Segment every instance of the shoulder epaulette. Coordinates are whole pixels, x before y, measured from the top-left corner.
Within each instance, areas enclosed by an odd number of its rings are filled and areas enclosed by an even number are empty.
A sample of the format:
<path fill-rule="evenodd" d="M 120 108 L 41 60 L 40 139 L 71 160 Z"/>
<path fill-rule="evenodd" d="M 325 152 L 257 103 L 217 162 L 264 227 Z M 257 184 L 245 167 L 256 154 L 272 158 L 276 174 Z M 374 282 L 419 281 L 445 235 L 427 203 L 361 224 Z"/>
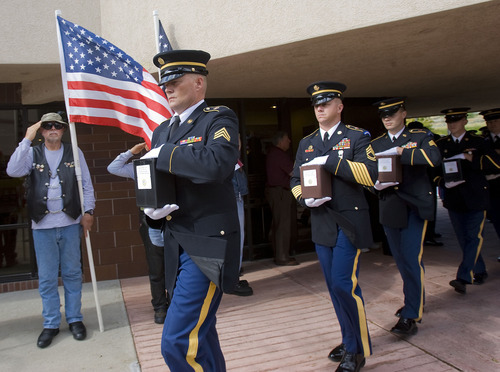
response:
<path fill-rule="evenodd" d="M 410 129 L 410 131 L 409 129 L 410 133 L 419 133 L 428 134 L 429 132 L 429 131 L 422 129 Z"/>
<path fill-rule="evenodd" d="M 317 128 L 317 129 L 308 135 L 307 135 L 304 137 L 302 138 L 304 139 L 312 136 L 318 132 L 319 130 L 319 128 Z"/>
<path fill-rule="evenodd" d="M 351 130 L 352 130 L 364 132 L 365 130 L 355 126 L 346 124 L 345 127 Z"/>
<path fill-rule="evenodd" d="M 218 112 L 229 109 L 229 107 L 225 106 L 209 106 L 203 109 L 204 112 Z"/>
<path fill-rule="evenodd" d="M 383 134 L 378 137 L 377 137 L 371 141 L 375 141 L 382 138 L 386 136 L 386 133 Z"/>
<path fill-rule="evenodd" d="M 471 133 L 469 134 L 474 137 L 478 137 L 483 139 L 486 138 L 482 136 L 477 134 Z"/>
<path fill-rule="evenodd" d="M 350 130 L 361 132 L 365 135 L 371 136 L 370 132 L 362 128 L 361 128 L 351 125 L 345 124 L 346 128 Z"/>

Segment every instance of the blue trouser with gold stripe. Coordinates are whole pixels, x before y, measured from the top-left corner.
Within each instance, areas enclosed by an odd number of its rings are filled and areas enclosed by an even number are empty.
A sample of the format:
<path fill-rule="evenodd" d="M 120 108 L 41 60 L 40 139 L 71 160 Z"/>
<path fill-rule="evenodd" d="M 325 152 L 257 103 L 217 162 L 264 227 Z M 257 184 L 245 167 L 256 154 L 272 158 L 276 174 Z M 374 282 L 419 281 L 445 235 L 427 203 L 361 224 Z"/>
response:
<path fill-rule="evenodd" d="M 222 298 L 222 291 L 202 273 L 186 252 L 181 249 L 179 260 L 179 270 L 172 299 L 164 325 L 161 344 L 161 351 L 165 361 L 171 371 L 226 371 L 225 360 L 220 347 L 216 326 L 216 313 Z"/>
<path fill-rule="evenodd" d="M 403 228 L 392 228 L 384 226 L 390 249 L 401 275 L 403 282 L 404 306 L 400 317 L 417 320 L 422 319 L 423 308 L 425 299 L 424 284 L 424 277 L 425 269 L 422 261 L 423 249 L 423 242 L 428 221 L 421 219 L 415 211 L 409 209 L 407 227 Z"/>
<path fill-rule="evenodd" d="M 483 231 L 486 215 L 486 211 L 480 211 L 460 212 L 449 210 L 448 212 L 458 241 L 463 253 L 462 261 L 457 272 L 457 279 L 462 279 L 468 283 L 472 283 L 474 274 L 477 273 L 481 274 L 486 272 L 486 267 L 483 259 L 480 253 L 483 241 Z"/>
<path fill-rule="evenodd" d="M 315 246 L 319 261 L 322 268 L 333 305 L 341 328 L 342 336 L 342 341 L 345 345 L 346 351 L 353 353 L 362 354 L 366 357 L 371 355 L 371 343 L 366 318 L 363 299 L 360 286 L 358 284 L 359 264 L 360 250 L 355 248 L 343 232 L 339 228 L 337 241 L 335 247 L 329 247 L 317 244 Z"/>

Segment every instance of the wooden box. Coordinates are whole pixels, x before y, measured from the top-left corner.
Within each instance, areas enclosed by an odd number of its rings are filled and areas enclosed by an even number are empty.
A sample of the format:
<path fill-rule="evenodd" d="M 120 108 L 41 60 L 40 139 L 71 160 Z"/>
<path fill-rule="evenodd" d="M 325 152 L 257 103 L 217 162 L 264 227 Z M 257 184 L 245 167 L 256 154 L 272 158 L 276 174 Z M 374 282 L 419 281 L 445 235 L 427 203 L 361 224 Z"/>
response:
<path fill-rule="evenodd" d="M 326 197 L 332 197 L 332 175 L 324 169 L 322 165 L 308 165 L 300 167 L 302 197 L 303 199 L 312 198 L 316 199 Z"/>
<path fill-rule="evenodd" d="M 137 206 L 142 207 L 162 208 L 166 204 L 176 204 L 175 176 L 164 172 L 156 171 L 156 158 L 149 158 L 147 159 L 137 159 L 133 161 L 135 179 L 136 201 Z"/>
<path fill-rule="evenodd" d="M 391 182 L 402 182 L 402 171 L 400 155 L 381 155 L 377 157 L 378 171 L 378 180 L 380 183 Z"/>

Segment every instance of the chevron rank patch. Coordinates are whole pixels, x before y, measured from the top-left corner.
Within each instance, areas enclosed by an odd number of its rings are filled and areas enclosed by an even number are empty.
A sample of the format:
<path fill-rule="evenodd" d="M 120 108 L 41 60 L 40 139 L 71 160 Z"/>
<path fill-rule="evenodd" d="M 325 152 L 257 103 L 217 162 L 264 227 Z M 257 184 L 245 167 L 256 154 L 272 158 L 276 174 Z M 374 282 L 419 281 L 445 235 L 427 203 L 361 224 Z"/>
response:
<path fill-rule="evenodd" d="M 227 128 L 223 128 L 214 133 L 214 140 L 219 138 L 221 137 L 225 138 L 229 143 L 231 139 L 231 138 L 229 134 L 226 129 Z"/>
<path fill-rule="evenodd" d="M 371 145 L 371 143 L 366 149 L 367 158 L 372 161 L 376 161 L 376 157 L 373 149 Z"/>

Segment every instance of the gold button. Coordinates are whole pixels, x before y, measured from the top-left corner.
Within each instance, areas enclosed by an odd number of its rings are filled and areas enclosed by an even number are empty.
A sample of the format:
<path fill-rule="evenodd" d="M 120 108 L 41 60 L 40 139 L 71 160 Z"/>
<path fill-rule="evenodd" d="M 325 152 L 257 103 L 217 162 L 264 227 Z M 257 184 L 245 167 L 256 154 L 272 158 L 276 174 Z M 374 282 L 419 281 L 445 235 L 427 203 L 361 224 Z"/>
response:
<path fill-rule="evenodd" d="M 222 231 L 220 231 L 220 235 L 225 235 L 225 233 L 222 229 Z"/>
<path fill-rule="evenodd" d="M 167 215 L 166 218 L 167 221 L 169 221 L 173 218 L 172 217 L 171 215 Z"/>
<path fill-rule="evenodd" d="M 357 210 L 360 208 L 356 207 L 353 209 Z"/>
<path fill-rule="evenodd" d="M 393 188 L 396 190 L 400 189 L 396 186 L 396 187 Z"/>

